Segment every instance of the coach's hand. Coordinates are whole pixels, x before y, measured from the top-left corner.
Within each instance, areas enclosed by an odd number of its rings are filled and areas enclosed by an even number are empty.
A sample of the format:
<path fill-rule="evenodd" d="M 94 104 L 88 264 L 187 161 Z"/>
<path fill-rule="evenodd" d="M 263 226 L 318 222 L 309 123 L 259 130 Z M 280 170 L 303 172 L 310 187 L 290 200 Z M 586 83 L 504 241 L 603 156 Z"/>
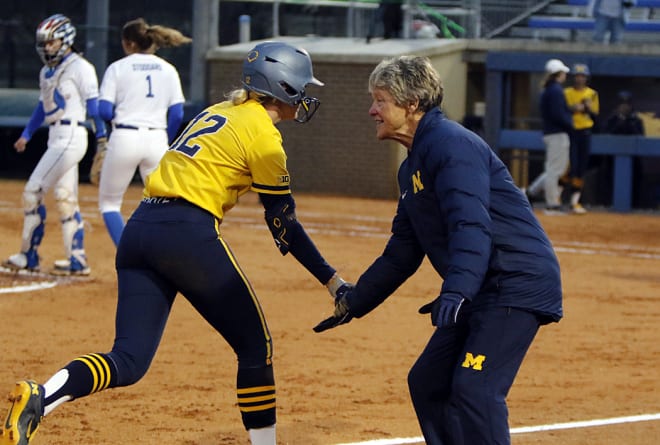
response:
<path fill-rule="evenodd" d="M 431 313 L 431 321 L 433 326 L 442 327 L 451 325 L 456 323 L 458 314 L 465 299 L 461 295 L 453 293 L 443 293 L 433 301 L 419 308 L 419 313 L 424 314 Z"/>
<path fill-rule="evenodd" d="M 103 163 L 104 159 L 107 149 L 107 137 L 101 137 L 97 139 L 96 152 L 93 161 L 89 176 L 90 182 L 94 185 L 99 185 L 100 181 L 100 176 Z"/>
<path fill-rule="evenodd" d="M 318 333 L 335 327 L 347 323 L 351 321 L 353 317 L 350 311 L 347 300 L 347 295 L 351 292 L 354 287 L 354 285 L 350 283 L 344 283 L 337 289 L 336 294 L 334 314 L 330 317 L 322 321 L 313 328 L 314 331 Z"/>

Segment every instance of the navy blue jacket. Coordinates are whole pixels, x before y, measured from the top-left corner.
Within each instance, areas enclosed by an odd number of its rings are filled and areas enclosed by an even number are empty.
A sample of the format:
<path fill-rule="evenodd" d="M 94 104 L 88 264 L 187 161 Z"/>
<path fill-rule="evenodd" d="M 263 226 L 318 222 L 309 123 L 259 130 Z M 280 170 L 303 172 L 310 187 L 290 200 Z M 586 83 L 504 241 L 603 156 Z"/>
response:
<path fill-rule="evenodd" d="M 421 119 L 407 158 L 400 167 L 398 175 L 400 198 L 392 226 L 392 234 L 383 253 L 360 277 L 348 302 L 352 314 L 360 318 L 381 303 L 415 272 L 426 255 L 443 280 L 442 287 L 436 291 L 461 294 L 466 300 L 463 311 L 499 306 L 519 308 L 537 313 L 543 322 L 558 321 L 562 316 L 562 295 L 559 265 L 552 246 L 524 195 L 514 183 L 505 165 L 479 136 L 447 118 L 436 107 Z"/>
<path fill-rule="evenodd" d="M 551 81 L 542 92 L 539 105 L 543 124 L 543 134 L 564 133 L 570 133 L 573 129 L 573 120 L 572 113 L 569 108 L 566 100 L 563 88 L 559 82 Z"/>

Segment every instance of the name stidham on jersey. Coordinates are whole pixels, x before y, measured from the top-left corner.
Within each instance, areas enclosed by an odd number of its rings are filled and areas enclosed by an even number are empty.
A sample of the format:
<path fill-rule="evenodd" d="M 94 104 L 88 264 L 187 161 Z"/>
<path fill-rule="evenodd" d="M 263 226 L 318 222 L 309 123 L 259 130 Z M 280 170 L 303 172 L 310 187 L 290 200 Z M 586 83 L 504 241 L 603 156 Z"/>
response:
<path fill-rule="evenodd" d="M 158 70 L 162 70 L 162 66 L 161 65 L 156 63 L 142 64 L 136 64 L 131 64 L 133 71 L 145 71 Z"/>

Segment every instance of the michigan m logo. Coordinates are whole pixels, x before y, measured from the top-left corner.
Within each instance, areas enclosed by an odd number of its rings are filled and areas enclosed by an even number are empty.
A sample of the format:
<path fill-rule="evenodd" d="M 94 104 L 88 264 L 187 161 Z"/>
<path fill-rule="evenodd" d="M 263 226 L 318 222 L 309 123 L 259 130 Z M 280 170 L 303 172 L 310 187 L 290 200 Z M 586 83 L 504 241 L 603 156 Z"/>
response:
<path fill-rule="evenodd" d="M 413 193 L 416 193 L 415 194 L 424 189 L 424 186 L 421 180 L 421 174 L 419 170 L 418 170 L 412 175 Z"/>
<path fill-rule="evenodd" d="M 471 368 L 478 371 L 482 371 L 482 365 L 486 358 L 486 356 L 480 354 L 475 357 L 472 353 L 466 351 L 465 359 L 461 366 L 465 368 Z"/>

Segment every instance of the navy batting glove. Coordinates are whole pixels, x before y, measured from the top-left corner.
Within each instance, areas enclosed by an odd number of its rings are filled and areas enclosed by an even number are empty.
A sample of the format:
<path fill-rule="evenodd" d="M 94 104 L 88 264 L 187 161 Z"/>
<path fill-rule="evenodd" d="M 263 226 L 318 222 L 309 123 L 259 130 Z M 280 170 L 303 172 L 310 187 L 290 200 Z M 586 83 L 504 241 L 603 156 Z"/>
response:
<path fill-rule="evenodd" d="M 453 293 L 443 293 L 433 301 L 419 308 L 419 314 L 425 314 L 430 313 L 431 317 L 432 325 L 437 327 L 448 326 L 456 323 L 459 311 L 465 299 L 461 295 Z"/>
<path fill-rule="evenodd" d="M 342 324 L 346 324 L 352 320 L 353 316 L 350 312 L 347 300 L 347 296 L 355 286 L 350 283 L 346 283 L 337 288 L 337 297 L 335 301 L 335 305 L 334 314 L 330 317 L 322 321 L 313 328 L 315 332 L 319 333 L 338 326 Z"/>

